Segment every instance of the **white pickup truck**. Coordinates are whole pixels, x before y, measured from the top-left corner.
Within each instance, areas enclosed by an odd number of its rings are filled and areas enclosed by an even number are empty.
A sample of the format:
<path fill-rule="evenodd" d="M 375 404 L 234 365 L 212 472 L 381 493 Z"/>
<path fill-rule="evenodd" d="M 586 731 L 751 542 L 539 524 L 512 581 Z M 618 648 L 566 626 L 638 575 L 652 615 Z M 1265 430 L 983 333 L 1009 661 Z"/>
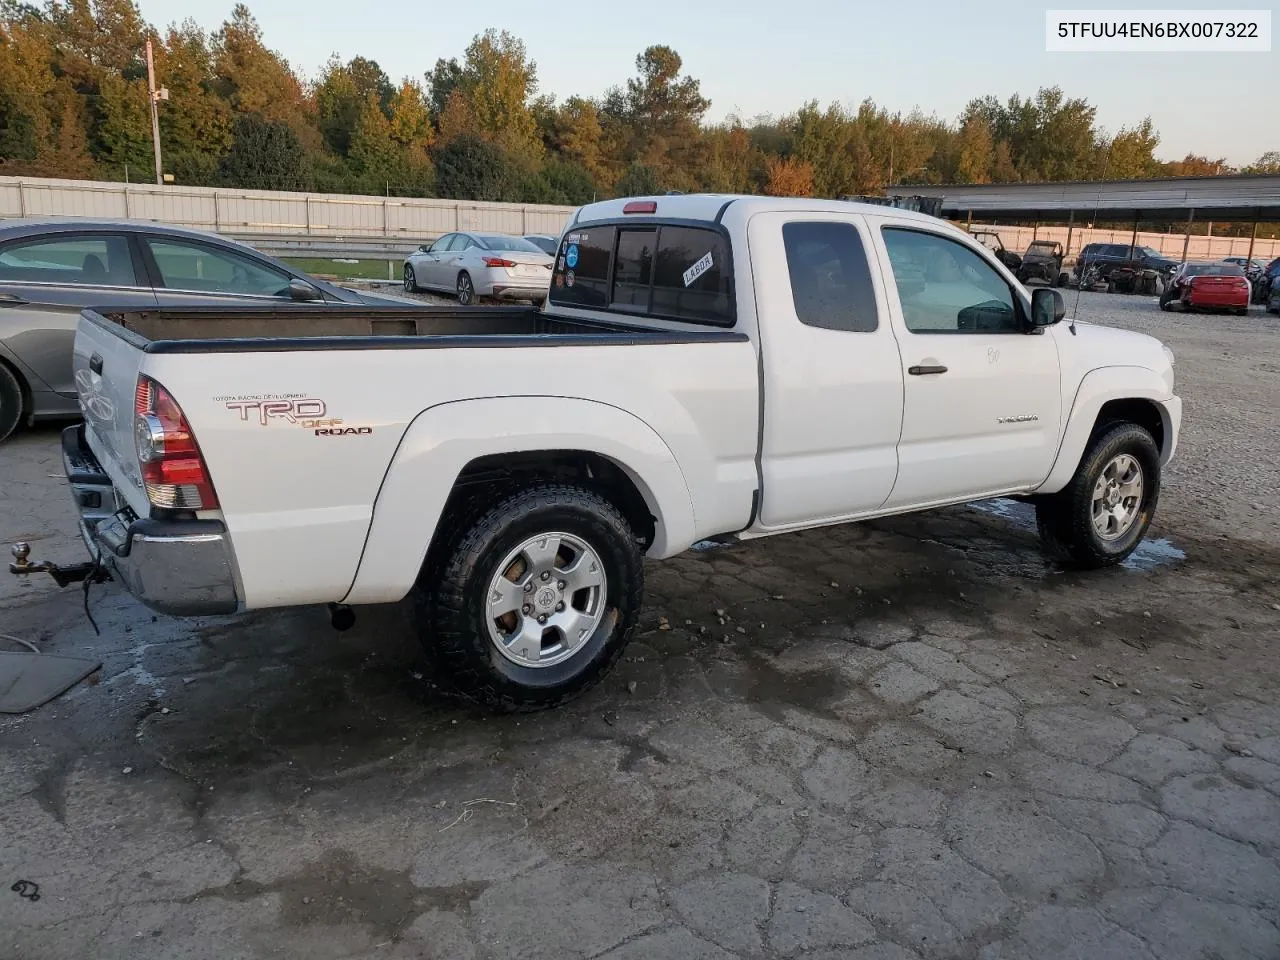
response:
<path fill-rule="evenodd" d="M 983 246 L 938 218 L 883 207 L 821 200 L 693 195 L 607 201 L 580 208 L 562 237 L 546 306 L 449 309 L 312 305 L 84 312 L 75 341 L 75 371 L 85 422 L 64 434 L 65 465 L 95 563 L 155 610 L 184 616 L 328 602 L 339 625 L 355 606 L 415 599 L 423 642 L 460 690 L 497 709 L 553 706 L 592 685 L 617 660 L 636 622 L 643 595 L 643 557 L 668 558 L 707 538 L 750 538 L 1000 496 L 1024 496 L 1034 501 L 1045 542 L 1077 565 L 1100 566 L 1123 560 L 1144 536 L 1156 505 L 1162 467 L 1175 452 L 1181 413 L 1170 350 L 1151 337 L 1095 325 L 1062 324 L 1063 300 L 1053 288 L 1028 292 Z M 50 568 L 21 557 L 18 572 Z"/>

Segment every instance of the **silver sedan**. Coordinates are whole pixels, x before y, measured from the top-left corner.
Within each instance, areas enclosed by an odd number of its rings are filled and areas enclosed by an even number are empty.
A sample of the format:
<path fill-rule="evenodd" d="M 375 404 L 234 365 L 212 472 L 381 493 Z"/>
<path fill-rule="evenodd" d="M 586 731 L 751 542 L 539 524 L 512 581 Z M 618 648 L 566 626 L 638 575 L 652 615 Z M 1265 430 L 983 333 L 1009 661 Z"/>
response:
<path fill-rule="evenodd" d="M 554 259 L 529 241 L 515 236 L 484 233 L 449 233 L 428 245 L 424 245 L 405 260 L 403 270 L 404 290 L 411 293 L 426 289 L 454 293 L 462 305 L 472 304 L 477 296 L 511 300 L 527 300 L 540 304 L 548 296 Z"/>

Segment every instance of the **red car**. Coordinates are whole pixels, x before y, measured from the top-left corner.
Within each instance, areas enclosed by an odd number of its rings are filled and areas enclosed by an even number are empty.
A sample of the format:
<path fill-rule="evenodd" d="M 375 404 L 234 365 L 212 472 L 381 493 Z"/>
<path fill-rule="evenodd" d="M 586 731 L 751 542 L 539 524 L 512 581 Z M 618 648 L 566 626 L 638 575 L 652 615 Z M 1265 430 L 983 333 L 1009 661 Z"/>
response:
<path fill-rule="evenodd" d="M 1220 262 L 1216 263 L 1186 263 L 1176 269 L 1160 299 L 1161 310 L 1169 310 L 1174 301 L 1179 301 L 1184 310 L 1203 309 L 1228 309 L 1240 315 L 1247 314 L 1251 291 L 1251 286 L 1242 268 L 1236 264 Z"/>

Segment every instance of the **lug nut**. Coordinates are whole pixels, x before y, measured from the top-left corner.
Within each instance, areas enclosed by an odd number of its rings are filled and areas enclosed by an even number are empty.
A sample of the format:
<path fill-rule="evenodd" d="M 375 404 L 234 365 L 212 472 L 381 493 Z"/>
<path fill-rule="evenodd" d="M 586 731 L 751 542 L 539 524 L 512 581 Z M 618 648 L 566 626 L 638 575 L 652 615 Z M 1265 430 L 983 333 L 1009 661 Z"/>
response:
<path fill-rule="evenodd" d="M 565 590 L 567 586 L 567 582 L 561 579 L 558 583 L 558 588 L 561 590 Z"/>
<path fill-rule="evenodd" d="M 522 609 L 522 612 L 527 615 L 527 614 L 531 613 L 532 609 L 531 605 L 525 604 Z"/>
<path fill-rule="evenodd" d="M 559 602 L 555 608 L 557 612 L 562 612 L 565 608 L 564 602 Z"/>
<path fill-rule="evenodd" d="M 533 591 L 534 587 L 532 580 L 531 580 L 525 584 L 524 589 L 525 592 L 528 593 Z"/>
<path fill-rule="evenodd" d="M 543 614 L 538 616 L 538 621 L 540 624 L 544 624 L 547 622 L 548 618 L 547 614 Z"/>
<path fill-rule="evenodd" d="M 549 580 L 551 575 L 550 572 L 544 571 L 541 575 L 541 580 L 545 581 Z"/>

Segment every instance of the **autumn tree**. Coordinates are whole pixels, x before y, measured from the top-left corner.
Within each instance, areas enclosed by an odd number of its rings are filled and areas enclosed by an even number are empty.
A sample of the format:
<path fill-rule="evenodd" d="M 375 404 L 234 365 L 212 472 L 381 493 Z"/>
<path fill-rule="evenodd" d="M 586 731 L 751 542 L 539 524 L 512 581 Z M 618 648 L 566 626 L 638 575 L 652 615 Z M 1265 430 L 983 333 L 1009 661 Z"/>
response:
<path fill-rule="evenodd" d="M 808 162 L 793 158 L 768 157 L 765 164 L 765 176 L 764 193 L 769 196 L 784 197 L 805 197 L 812 196 L 814 192 L 814 170 Z"/>
<path fill-rule="evenodd" d="M 240 2 L 233 9 L 231 18 L 224 23 L 213 39 L 214 87 L 236 114 L 255 114 L 264 120 L 287 124 L 301 143 L 304 139 L 313 143 L 319 139 L 310 115 L 310 103 L 304 96 L 301 83 L 284 58 L 264 45 L 260 28 L 247 7 Z"/>

